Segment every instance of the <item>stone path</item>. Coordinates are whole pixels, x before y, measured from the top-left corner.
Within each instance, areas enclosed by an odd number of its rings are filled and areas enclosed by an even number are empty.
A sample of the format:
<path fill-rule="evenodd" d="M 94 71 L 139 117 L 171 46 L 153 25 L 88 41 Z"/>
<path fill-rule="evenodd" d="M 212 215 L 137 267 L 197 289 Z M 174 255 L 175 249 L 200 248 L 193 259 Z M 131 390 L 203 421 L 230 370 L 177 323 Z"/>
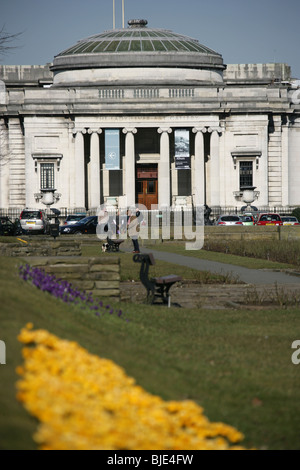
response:
<path fill-rule="evenodd" d="M 286 285 L 290 284 L 294 285 L 298 284 L 300 288 L 300 277 L 296 275 L 292 275 L 285 272 L 279 272 L 267 270 L 263 270 L 251 269 L 239 266 L 222 263 L 218 262 L 199 259 L 191 256 L 186 256 L 143 248 L 141 252 L 152 253 L 156 259 L 189 267 L 196 270 L 207 271 L 224 275 L 231 274 L 242 282 L 258 286 L 265 285 L 273 285 L 276 283 L 280 285 Z"/>

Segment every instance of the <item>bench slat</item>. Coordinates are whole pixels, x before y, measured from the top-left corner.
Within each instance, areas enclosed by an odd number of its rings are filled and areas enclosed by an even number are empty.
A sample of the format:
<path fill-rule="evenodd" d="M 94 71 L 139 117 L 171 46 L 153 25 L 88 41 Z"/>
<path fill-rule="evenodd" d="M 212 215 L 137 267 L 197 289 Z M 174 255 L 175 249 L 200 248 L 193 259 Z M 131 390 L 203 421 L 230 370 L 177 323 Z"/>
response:
<path fill-rule="evenodd" d="M 173 282 L 181 281 L 183 279 L 179 276 L 173 275 L 168 275 L 166 276 L 159 277 L 157 278 L 153 278 L 156 284 L 167 284 Z"/>

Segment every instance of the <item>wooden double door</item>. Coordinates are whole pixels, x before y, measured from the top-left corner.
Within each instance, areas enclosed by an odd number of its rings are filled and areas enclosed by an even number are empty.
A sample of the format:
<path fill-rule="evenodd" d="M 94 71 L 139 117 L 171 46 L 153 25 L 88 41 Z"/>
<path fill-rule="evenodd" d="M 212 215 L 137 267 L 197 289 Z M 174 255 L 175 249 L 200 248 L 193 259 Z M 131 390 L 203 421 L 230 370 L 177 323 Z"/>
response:
<path fill-rule="evenodd" d="M 150 165 L 137 165 L 136 178 L 136 185 L 137 203 L 144 205 L 147 209 L 151 210 L 151 205 L 158 205 L 158 171 L 157 164 L 152 164 Z"/>

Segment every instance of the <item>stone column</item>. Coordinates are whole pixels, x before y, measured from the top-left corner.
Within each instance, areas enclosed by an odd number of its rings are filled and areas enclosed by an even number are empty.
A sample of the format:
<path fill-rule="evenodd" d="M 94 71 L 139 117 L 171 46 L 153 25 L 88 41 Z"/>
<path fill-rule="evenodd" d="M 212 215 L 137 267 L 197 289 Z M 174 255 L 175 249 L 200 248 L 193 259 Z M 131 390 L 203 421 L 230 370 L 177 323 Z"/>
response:
<path fill-rule="evenodd" d="M 137 128 L 124 128 L 122 132 L 125 134 L 125 173 L 126 171 L 125 178 L 125 194 L 126 198 L 127 206 L 131 206 L 135 205 L 136 200 L 135 199 L 135 147 L 134 136 L 137 132 Z"/>
<path fill-rule="evenodd" d="M 28 159 L 29 161 L 25 162 L 25 138 L 23 135 L 21 119 L 17 118 L 9 118 L 8 126 L 9 150 L 9 203 L 10 207 L 22 207 L 26 204 L 34 201 L 34 197 L 32 189 L 33 185 L 33 179 L 34 167 L 32 158 Z M 27 198 L 28 194 L 26 190 L 26 182 L 29 187 L 30 197 Z M 30 178 L 27 180 L 28 170 L 30 174 Z"/>
<path fill-rule="evenodd" d="M 193 128 L 193 133 L 195 133 L 195 149 L 194 170 L 193 179 L 192 177 L 193 185 L 192 191 L 193 197 L 193 202 L 195 207 L 203 206 L 205 203 L 205 171 L 204 148 L 204 139 L 203 134 L 207 132 L 207 130 L 204 126 L 204 128 Z"/>
<path fill-rule="evenodd" d="M 282 157 L 281 166 L 282 176 L 281 174 L 282 182 L 282 206 L 289 206 L 289 124 L 287 123 L 286 125 L 282 125 Z"/>
<path fill-rule="evenodd" d="M 83 134 L 86 133 L 86 129 L 81 131 L 76 131 L 75 142 L 75 200 L 75 204 L 76 208 L 85 208 L 85 176 L 84 153 L 84 139 Z"/>
<path fill-rule="evenodd" d="M 102 129 L 98 129 L 94 131 L 91 129 L 90 156 L 90 169 L 89 182 L 90 180 L 89 189 L 89 200 L 90 208 L 97 208 L 100 204 L 100 188 L 101 184 L 100 171 L 101 171 L 100 164 L 100 153 L 99 136 L 102 132 Z"/>
<path fill-rule="evenodd" d="M 210 151 L 211 164 L 210 181 L 210 202 L 211 206 L 220 206 L 220 163 L 219 154 L 220 140 L 219 133 L 221 132 L 221 128 L 209 128 L 208 131 L 211 132 Z"/>
<path fill-rule="evenodd" d="M 0 118 L 0 191 L 1 189 L 0 198 L 0 208 L 9 208 L 9 158 L 8 135 L 8 131 L 5 124 L 4 120 Z"/>
<path fill-rule="evenodd" d="M 161 134 L 160 141 L 160 160 L 158 168 L 158 194 L 159 208 L 166 207 L 170 207 L 170 150 L 169 135 L 173 130 L 170 128 L 159 128 L 157 133 Z"/>

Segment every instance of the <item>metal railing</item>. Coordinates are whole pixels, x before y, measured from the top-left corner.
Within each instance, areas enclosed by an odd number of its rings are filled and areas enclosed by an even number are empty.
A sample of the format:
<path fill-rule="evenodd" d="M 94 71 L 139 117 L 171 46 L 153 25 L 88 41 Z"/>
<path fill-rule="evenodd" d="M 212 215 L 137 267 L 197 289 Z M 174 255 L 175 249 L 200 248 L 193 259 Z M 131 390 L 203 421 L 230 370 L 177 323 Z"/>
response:
<path fill-rule="evenodd" d="M 165 213 L 159 210 L 151 211 L 143 211 L 144 219 L 148 220 L 149 224 L 160 227 L 164 224 L 169 224 L 172 226 L 179 221 L 190 220 L 191 222 L 195 220 L 195 210 L 191 208 L 192 209 L 180 208 L 182 209 L 170 210 Z M 81 207 L 71 209 L 64 207 L 59 209 L 60 213 L 59 218 L 61 225 L 69 214 L 70 215 L 81 213 L 85 214 L 86 216 L 97 215 L 97 208 L 87 210 Z M 214 220 L 221 214 L 241 214 L 241 207 L 233 206 L 211 206 L 210 220 Z M 283 215 L 290 215 L 294 209 L 299 208 L 299 206 L 264 206 L 258 208 L 258 212 L 274 212 Z M 16 207 L 14 208 L 0 208 L 0 216 L 8 216 L 13 221 L 19 218 L 24 207 Z M 50 209 L 43 208 L 47 215 L 53 215 Z"/>

